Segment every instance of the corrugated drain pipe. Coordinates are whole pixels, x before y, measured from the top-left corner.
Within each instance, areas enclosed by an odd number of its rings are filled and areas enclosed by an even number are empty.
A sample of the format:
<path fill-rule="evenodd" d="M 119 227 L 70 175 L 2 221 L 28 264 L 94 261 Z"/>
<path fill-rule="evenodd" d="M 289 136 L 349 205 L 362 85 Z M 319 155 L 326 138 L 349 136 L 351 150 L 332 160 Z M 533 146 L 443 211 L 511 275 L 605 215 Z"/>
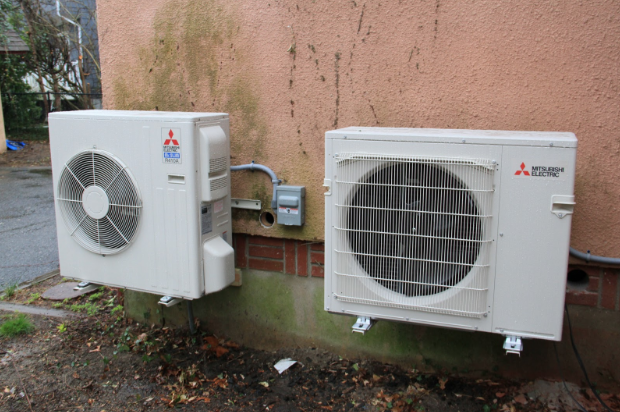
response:
<path fill-rule="evenodd" d="M 597 263 L 613 265 L 620 265 L 620 258 L 615 258 L 593 255 L 591 255 L 589 250 L 585 253 L 579 251 L 571 247 L 570 249 L 570 255 L 585 261 L 588 263 L 592 262 L 593 263 Z"/>
<path fill-rule="evenodd" d="M 271 203 L 271 207 L 273 211 L 277 213 L 277 187 L 281 182 L 281 180 L 277 178 L 276 174 L 271 169 L 266 166 L 259 164 L 255 164 L 253 160 L 252 163 L 248 164 L 235 166 L 231 166 L 231 171 L 250 170 L 258 170 L 266 173 L 270 176 L 273 186 L 273 195 Z"/>

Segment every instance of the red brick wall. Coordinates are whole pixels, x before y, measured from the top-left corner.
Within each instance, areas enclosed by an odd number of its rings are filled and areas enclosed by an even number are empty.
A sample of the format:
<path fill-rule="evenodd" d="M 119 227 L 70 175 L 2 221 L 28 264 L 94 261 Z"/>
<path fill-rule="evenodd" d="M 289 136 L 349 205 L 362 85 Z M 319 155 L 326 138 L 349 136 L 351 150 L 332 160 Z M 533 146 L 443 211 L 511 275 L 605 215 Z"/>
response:
<path fill-rule="evenodd" d="M 620 289 L 619 274 L 617 270 L 586 265 L 570 265 L 568 270 L 580 269 L 586 272 L 588 276 L 588 285 L 584 288 L 576 288 L 570 285 L 567 286 L 566 301 L 569 304 L 582 305 L 612 310 L 620 311 Z"/>
<path fill-rule="evenodd" d="M 233 239 L 235 251 L 236 267 L 278 272 L 282 272 L 290 275 L 319 277 L 324 278 L 324 244 L 320 242 L 313 242 L 271 238 L 241 234 L 235 234 Z"/>
<path fill-rule="evenodd" d="M 271 238 L 241 234 L 234 234 L 234 243 L 236 262 L 236 267 L 277 272 L 306 277 L 308 276 L 324 278 L 324 244 L 320 242 L 312 242 Z M 612 310 L 620 311 L 620 284 L 618 271 L 609 269 L 584 265 L 582 266 L 570 266 L 568 270 L 577 269 L 584 270 L 588 275 L 589 281 L 588 286 L 575 289 L 568 285 L 566 295 L 566 303 L 571 304 L 582 305 Z"/>

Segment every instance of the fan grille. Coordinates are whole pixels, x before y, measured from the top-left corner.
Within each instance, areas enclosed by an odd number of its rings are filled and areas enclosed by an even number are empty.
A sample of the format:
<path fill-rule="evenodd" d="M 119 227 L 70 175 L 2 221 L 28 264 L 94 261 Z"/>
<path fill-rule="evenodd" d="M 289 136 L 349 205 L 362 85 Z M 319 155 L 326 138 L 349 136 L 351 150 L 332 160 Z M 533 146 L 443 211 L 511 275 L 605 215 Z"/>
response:
<path fill-rule="evenodd" d="M 338 200 L 336 252 L 338 256 L 335 272 L 338 279 L 338 297 L 344 300 L 388 306 L 404 307 L 436 312 L 446 312 L 468 316 L 480 316 L 484 311 L 489 242 L 487 226 L 491 216 L 494 165 L 489 161 L 469 159 L 431 159 L 342 154 L 338 156 Z M 451 290 L 462 293 L 454 299 L 438 298 L 439 293 Z M 469 282 L 462 282 L 466 277 L 471 278 Z"/>
<path fill-rule="evenodd" d="M 120 252 L 130 245 L 139 225 L 142 204 L 138 190 L 133 178 L 124 164 L 111 154 L 98 150 L 90 150 L 79 153 L 67 162 L 61 172 L 57 188 L 57 199 L 61 213 L 71 235 L 77 243 L 86 249 L 97 254 L 108 255 Z"/>

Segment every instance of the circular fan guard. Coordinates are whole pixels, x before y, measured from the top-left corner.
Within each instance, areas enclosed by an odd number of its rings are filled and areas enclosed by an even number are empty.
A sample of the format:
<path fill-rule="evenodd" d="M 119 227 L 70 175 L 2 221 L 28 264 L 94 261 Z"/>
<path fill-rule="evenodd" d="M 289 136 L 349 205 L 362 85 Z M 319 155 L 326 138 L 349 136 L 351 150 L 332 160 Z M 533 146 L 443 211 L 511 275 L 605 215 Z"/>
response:
<path fill-rule="evenodd" d="M 76 242 L 89 251 L 103 255 L 108 255 L 120 252 L 129 246 L 136 233 L 139 224 L 142 204 L 137 186 L 126 166 L 113 155 L 99 150 L 90 150 L 79 153 L 67 162 L 61 172 L 57 188 L 57 199 L 62 216 L 72 236 Z"/>
<path fill-rule="evenodd" d="M 373 173 L 361 181 L 357 191 L 353 194 L 348 219 L 348 238 L 351 249 L 357 261 L 369 276 L 384 287 L 408 297 L 433 295 L 441 292 L 461 281 L 470 271 L 478 256 L 482 237 L 482 223 L 476 203 L 464 183 L 440 166 L 429 164 L 417 163 L 391 165 Z"/>

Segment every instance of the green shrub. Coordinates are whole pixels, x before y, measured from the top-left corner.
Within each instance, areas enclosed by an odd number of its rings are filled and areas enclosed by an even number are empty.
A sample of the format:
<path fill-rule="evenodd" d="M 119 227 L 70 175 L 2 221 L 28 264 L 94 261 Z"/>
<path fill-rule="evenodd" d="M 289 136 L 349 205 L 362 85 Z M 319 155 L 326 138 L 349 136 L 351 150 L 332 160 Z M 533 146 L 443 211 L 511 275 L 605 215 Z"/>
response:
<path fill-rule="evenodd" d="M 0 88 L 3 94 L 2 99 L 5 127 L 7 131 L 17 128 L 33 125 L 40 122 L 42 110 L 37 104 L 37 95 L 27 94 L 32 91 L 25 78 L 28 74 L 28 69 L 24 60 L 24 56 L 6 54 L 0 56 Z"/>
<path fill-rule="evenodd" d="M 29 319 L 25 314 L 20 313 L 16 315 L 10 315 L 0 326 L 0 336 L 5 337 L 13 337 L 22 334 L 26 334 L 32 332 L 35 328 Z"/>

